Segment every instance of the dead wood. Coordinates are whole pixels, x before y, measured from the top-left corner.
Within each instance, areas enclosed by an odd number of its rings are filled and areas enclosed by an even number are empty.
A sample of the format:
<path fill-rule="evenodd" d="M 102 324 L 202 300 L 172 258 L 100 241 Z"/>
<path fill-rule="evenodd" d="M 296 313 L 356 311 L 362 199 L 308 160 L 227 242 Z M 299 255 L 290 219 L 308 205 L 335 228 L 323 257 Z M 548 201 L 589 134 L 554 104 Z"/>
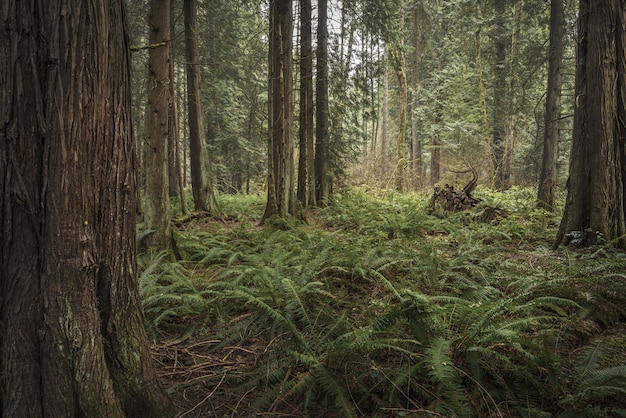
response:
<path fill-rule="evenodd" d="M 472 178 L 462 189 L 458 190 L 452 186 L 447 184 L 443 187 L 434 187 L 434 193 L 429 206 L 429 213 L 434 212 L 438 207 L 446 211 L 456 212 L 468 210 L 477 205 L 480 201 L 480 199 L 473 197 L 471 194 L 478 184 L 478 174 L 472 166 L 468 171 L 472 171 Z"/>

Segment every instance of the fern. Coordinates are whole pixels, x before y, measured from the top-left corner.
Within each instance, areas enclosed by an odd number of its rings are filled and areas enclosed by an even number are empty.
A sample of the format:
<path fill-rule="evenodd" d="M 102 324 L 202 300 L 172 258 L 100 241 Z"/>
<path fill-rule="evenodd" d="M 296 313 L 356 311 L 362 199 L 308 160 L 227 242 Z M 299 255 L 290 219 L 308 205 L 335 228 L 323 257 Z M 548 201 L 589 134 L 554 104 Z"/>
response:
<path fill-rule="evenodd" d="M 580 416 L 596 414 L 604 416 L 626 416 L 626 402 L 622 401 L 626 398 L 626 365 L 623 364 L 611 367 L 602 367 L 601 362 L 605 355 L 603 341 L 601 340 L 587 347 L 584 351 L 575 369 L 578 385 L 575 392 L 565 397 L 561 402 L 570 412 L 561 415 L 564 417 L 573 416 L 574 412 Z"/>

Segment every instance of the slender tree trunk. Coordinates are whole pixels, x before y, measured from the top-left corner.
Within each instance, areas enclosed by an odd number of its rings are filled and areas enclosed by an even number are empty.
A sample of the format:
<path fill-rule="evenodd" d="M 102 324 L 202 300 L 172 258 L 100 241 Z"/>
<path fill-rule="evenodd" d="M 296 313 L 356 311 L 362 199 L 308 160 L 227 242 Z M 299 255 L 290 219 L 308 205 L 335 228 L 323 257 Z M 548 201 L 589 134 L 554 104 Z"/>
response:
<path fill-rule="evenodd" d="M 439 89 L 435 105 L 435 115 L 434 120 L 435 132 L 433 135 L 431 142 L 432 146 L 431 157 L 431 185 L 435 185 L 440 181 L 441 173 L 441 162 L 442 146 L 443 146 L 440 135 L 443 129 L 443 104 L 445 100 L 443 89 Z M 441 25 L 441 31 L 442 35 L 441 48 L 438 59 L 438 67 L 440 71 L 444 69 L 447 44 L 447 37 L 449 22 L 448 17 L 444 15 Z"/>
<path fill-rule="evenodd" d="M 135 209 L 134 140 L 131 125 L 130 60 L 122 1 L 105 0 L 53 2 L 26 2 L 10 0 L 4 2 L 0 16 L 7 35 L 0 37 L 0 84 L 4 90 L 0 98 L 0 158 L 0 232 L 3 238 L 0 245 L 0 410 L 2 417 L 173 417 L 176 412 L 160 385 L 153 368 L 138 294 L 135 237 Z"/>
<path fill-rule="evenodd" d="M 499 172 L 499 183 L 501 189 L 509 189 L 511 181 L 511 167 L 515 142 L 516 128 L 518 115 L 517 114 L 517 94 L 519 79 L 519 49 L 521 34 L 521 14 L 522 0 L 516 0 L 514 7 L 513 32 L 511 51 L 511 62 L 508 93 L 507 120 L 505 135 L 505 146 L 501 169 Z"/>
<path fill-rule="evenodd" d="M 262 219 L 262 223 L 269 217 L 273 215 L 283 216 L 295 213 L 294 178 L 294 172 L 293 151 L 294 153 L 292 94 L 293 81 L 292 66 L 292 34 L 293 30 L 292 13 L 292 2 L 288 0 L 271 0 L 270 4 L 269 47 L 270 61 L 268 79 L 268 111 L 269 139 L 268 148 L 269 152 L 268 165 L 268 197 L 265 212 Z"/>
<path fill-rule="evenodd" d="M 503 164 L 505 152 L 506 120 L 506 112 L 507 108 L 506 103 L 507 91 L 506 54 L 508 37 L 505 23 L 507 0 L 494 0 L 495 14 L 493 32 L 495 55 L 494 67 L 493 71 L 494 75 L 493 90 L 493 115 L 492 148 L 491 152 L 494 170 L 494 176 L 492 183 L 499 189 L 503 188 L 501 173 L 503 169 Z"/>
<path fill-rule="evenodd" d="M 554 191 L 557 181 L 558 145 L 560 138 L 561 98 L 563 46 L 564 28 L 564 0 L 552 0 L 550 18 L 550 41 L 548 63 L 548 76 L 544 125 L 542 167 L 539 181 L 537 201 L 539 207 L 552 211 L 554 207 Z"/>
<path fill-rule="evenodd" d="M 328 17 L 327 12 L 328 4 L 328 0 L 318 0 L 318 7 L 317 55 L 316 104 L 316 128 L 315 165 L 316 187 L 316 204 L 323 205 L 327 203 L 330 193 L 330 177 L 328 156 L 329 134 L 329 114 L 328 91 Z"/>
<path fill-rule="evenodd" d="M 381 155 L 380 159 L 381 165 L 381 172 L 382 178 L 386 180 L 388 169 L 388 154 L 389 132 L 389 68 L 387 59 L 388 55 L 385 48 L 384 58 L 383 91 L 382 118 L 381 147 Z"/>
<path fill-rule="evenodd" d="M 340 143 L 345 135 L 344 129 L 346 116 L 348 113 L 348 90 L 352 57 L 354 48 L 354 37 L 356 29 L 356 20 L 353 14 L 353 5 L 349 2 L 341 2 L 341 15 L 339 48 L 338 61 L 337 65 L 341 70 L 341 76 L 335 79 L 334 88 L 327 82 L 329 93 L 334 99 L 329 104 L 329 125 L 333 126 L 332 135 L 329 134 L 328 143 L 327 147 L 331 147 L 331 143 Z M 329 191 L 332 186 L 329 181 Z M 329 179 L 331 178 L 331 173 L 329 173 Z"/>
<path fill-rule="evenodd" d="M 483 73 L 481 37 L 483 16 L 482 11 L 481 0 L 477 0 L 476 4 L 478 24 L 475 34 L 476 62 L 480 112 L 481 125 L 483 137 L 482 143 L 487 152 L 487 156 L 491 154 L 492 147 L 489 132 L 488 116 L 487 111 L 485 82 Z M 495 171 L 492 157 L 487 159 L 487 169 L 492 188 L 495 184 L 493 182 L 495 178 Z"/>
<path fill-rule="evenodd" d="M 420 132 L 418 113 L 419 97 L 418 93 L 419 87 L 419 65 L 420 61 L 422 29 L 421 26 L 421 9 L 419 5 L 414 5 L 413 14 L 413 29 L 412 34 L 413 50 L 411 60 L 411 128 L 412 154 L 411 158 L 412 162 L 412 168 L 417 180 L 416 185 L 419 189 L 422 185 L 423 168 L 422 153 L 422 146 Z"/>
<path fill-rule="evenodd" d="M 406 65 L 404 51 L 404 33 L 405 19 L 404 0 L 400 0 L 399 9 L 399 29 L 401 34 L 400 39 L 397 44 L 392 45 L 390 52 L 392 61 L 398 82 L 399 89 L 398 114 L 397 160 L 396 163 L 395 188 L 401 192 L 404 190 L 405 173 L 407 165 L 406 152 L 407 111 L 408 105 L 407 80 L 406 73 Z"/>
<path fill-rule="evenodd" d="M 361 146 L 363 167 L 366 167 L 368 156 L 368 110 L 368 90 L 365 86 L 369 85 L 369 76 L 368 72 L 369 64 L 369 58 L 367 54 L 367 45 L 368 35 L 364 33 L 361 37 L 361 43 L 360 54 L 363 60 L 363 64 L 360 69 L 361 73 L 360 75 L 363 81 L 363 87 L 361 90 L 361 102 L 362 106 L 361 111 L 361 126 L 362 144 Z"/>
<path fill-rule="evenodd" d="M 183 215 L 187 214 L 183 180 L 183 171 L 180 144 L 180 130 L 178 98 L 179 94 L 177 69 L 174 63 L 174 49 L 173 44 L 171 41 L 169 44 L 171 58 L 169 64 L 170 81 L 169 86 L 170 101 L 169 116 L 168 157 L 168 174 L 169 180 L 170 196 L 178 196 L 180 200 L 181 212 Z M 170 33 L 175 33 L 175 2 L 172 1 L 170 5 Z"/>
<path fill-rule="evenodd" d="M 173 42 L 168 43 L 170 59 L 168 63 L 169 80 L 168 85 L 169 98 L 168 117 L 168 178 L 169 198 L 176 197 L 179 195 L 180 188 L 178 184 L 178 168 L 176 162 L 176 146 L 179 139 L 179 135 L 175 128 L 176 123 L 174 119 L 179 116 L 175 114 L 176 108 L 176 79 L 174 71 L 174 49 Z M 170 33 L 175 33 L 175 9 L 174 2 L 170 0 Z"/>
<path fill-rule="evenodd" d="M 301 0 L 300 4 L 301 10 L 301 23 L 300 27 L 301 33 L 300 78 L 300 115 L 299 138 L 300 143 L 299 152 L 298 187 L 298 199 L 305 208 L 315 203 L 314 145 L 313 126 L 314 111 L 313 102 L 313 61 L 312 38 L 312 17 L 311 0 Z"/>
<path fill-rule="evenodd" d="M 170 7 L 170 0 L 151 0 L 149 21 L 151 26 L 149 40 L 150 44 L 156 46 L 149 49 L 149 72 L 150 86 L 148 94 L 148 104 L 146 134 L 146 140 L 144 146 L 146 182 L 146 190 L 145 201 L 143 209 L 146 229 L 154 231 L 148 239 L 148 246 L 160 250 L 164 249 L 169 247 L 171 238 L 167 166 L 168 116 L 169 50 L 168 43 L 170 39 L 170 25 L 169 21 Z"/>
<path fill-rule="evenodd" d="M 569 188 L 564 213 L 556 240 L 556 245 L 573 243 L 594 245 L 600 236 L 605 240 L 626 249 L 626 234 L 624 180 L 626 160 L 625 154 L 626 134 L 626 30 L 626 11 L 623 0 L 607 0 L 600 2 L 592 0 L 580 0 L 575 93 L 574 127 L 569 176 Z"/>
<path fill-rule="evenodd" d="M 200 82 L 199 52 L 198 45 L 197 12 L 197 0 L 184 0 L 184 11 L 187 71 L 188 116 L 190 143 L 191 179 L 195 210 L 199 212 L 213 213 L 217 211 L 217 205 L 211 175 L 204 131 Z"/>
<path fill-rule="evenodd" d="M 178 102 L 178 98 L 179 94 L 177 84 L 173 81 L 179 79 L 175 75 L 174 68 L 171 68 L 173 76 L 172 79 L 170 89 L 172 99 L 171 104 L 171 111 L 172 115 L 171 124 L 171 131 L 175 133 L 171 137 L 174 142 L 174 150 L 173 148 L 175 164 L 174 162 L 175 175 L 177 179 L 175 183 L 178 188 L 178 194 L 180 198 L 181 211 L 182 215 L 186 215 L 188 212 L 185 195 L 184 186 L 184 173 L 183 160 L 181 156 L 180 121 L 180 116 Z"/>

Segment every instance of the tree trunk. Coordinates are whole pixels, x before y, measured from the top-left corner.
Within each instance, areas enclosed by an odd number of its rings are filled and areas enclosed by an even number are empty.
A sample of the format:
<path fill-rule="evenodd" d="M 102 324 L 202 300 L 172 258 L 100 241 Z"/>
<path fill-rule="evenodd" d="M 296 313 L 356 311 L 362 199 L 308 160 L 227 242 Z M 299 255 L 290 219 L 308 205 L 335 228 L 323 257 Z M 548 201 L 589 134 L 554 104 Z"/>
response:
<path fill-rule="evenodd" d="M 574 127 L 569 176 L 569 189 L 564 213 L 557 236 L 555 245 L 572 243 L 594 245 L 599 237 L 621 248 L 626 248 L 626 230 L 624 196 L 626 125 L 626 30 L 626 11 L 623 0 L 607 0 L 600 2 L 589 0 L 580 0 L 575 93 Z"/>
<path fill-rule="evenodd" d="M 311 0 L 301 0 L 300 4 L 301 10 L 301 39 L 300 74 L 300 115 L 299 138 L 300 143 L 299 154 L 298 183 L 298 199 L 305 208 L 315 203 L 314 145 L 313 128 L 314 109 L 313 104 L 313 61 L 312 38 L 312 17 Z"/>
<path fill-rule="evenodd" d="M 422 29 L 421 26 L 421 6 L 414 4 L 413 17 L 413 27 L 412 34 L 413 50 L 411 60 L 411 130 L 412 168 L 417 180 L 416 184 L 419 189 L 422 185 L 423 168 L 422 153 L 422 146 L 419 128 L 418 108 L 419 100 L 418 92 L 419 86 L 419 67 L 420 61 Z"/>
<path fill-rule="evenodd" d="M 293 159 L 294 145 L 293 141 L 292 76 L 292 34 L 293 30 L 292 13 L 292 2 L 288 0 L 270 0 L 269 50 L 270 61 L 268 79 L 268 153 L 268 197 L 265 212 L 262 218 L 262 223 L 269 217 L 273 215 L 283 216 L 295 213 L 294 182 L 294 164 Z"/>
<path fill-rule="evenodd" d="M 174 119 L 178 117 L 176 113 L 176 92 L 175 87 L 176 83 L 174 71 L 173 56 L 174 50 L 172 42 L 169 42 L 168 46 L 171 59 L 169 60 L 168 67 L 169 78 L 168 87 L 169 96 L 168 117 L 168 168 L 168 186 L 169 198 L 178 197 L 180 189 L 178 182 L 178 168 L 176 164 L 176 146 L 178 139 L 178 133 L 175 128 L 177 124 Z M 171 9 L 170 14 L 170 23 L 173 22 L 174 13 Z M 174 33 L 174 29 L 172 26 L 169 33 Z"/>
<path fill-rule="evenodd" d="M 181 212 L 182 215 L 187 214 L 186 204 L 184 190 L 182 161 L 180 153 L 180 129 L 178 103 L 177 72 L 174 63 L 174 50 L 173 43 L 169 42 L 170 53 L 169 72 L 170 76 L 169 91 L 170 101 L 169 116 L 168 159 L 169 192 L 171 197 L 178 196 L 180 200 Z M 175 2 L 171 2 L 170 7 L 170 33 L 175 33 Z"/>
<path fill-rule="evenodd" d="M 382 177 L 386 183 L 388 167 L 389 121 L 389 70 L 387 49 L 385 48 L 384 58 L 383 91 L 382 115 L 381 150 L 381 155 L 380 159 Z"/>
<path fill-rule="evenodd" d="M 326 204 L 330 194 L 330 179 L 328 155 L 329 131 L 328 75 L 328 17 L 327 12 L 328 4 L 328 0 L 319 0 L 318 5 L 317 55 L 316 88 L 316 122 L 315 165 L 316 187 L 316 204 Z"/>
<path fill-rule="evenodd" d="M 440 135 L 444 127 L 443 105 L 445 101 L 445 92 L 440 88 L 437 93 L 434 121 L 435 130 L 431 142 L 432 146 L 431 157 L 431 185 L 435 185 L 440 181 L 441 173 L 441 163 L 442 143 Z M 449 23 L 448 17 L 444 14 L 441 24 L 441 45 L 438 60 L 438 67 L 441 72 L 444 69 L 446 61 L 445 62 L 447 43 L 447 38 Z"/>
<path fill-rule="evenodd" d="M 521 14 L 522 0 L 516 0 L 514 7 L 513 32 L 511 51 L 511 61 L 508 94 L 507 119 L 505 135 L 504 153 L 501 166 L 499 173 L 499 184 L 501 189 L 509 189 L 511 181 L 511 167 L 515 142 L 515 133 L 517 122 L 517 94 L 519 79 L 519 49 L 521 34 Z"/>
<path fill-rule="evenodd" d="M 563 46 L 564 28 L 564 0 L 552 0 L 550 18 L 550 41 L 548 63 L 548 75 L 544 127 L 542 164 L 537 197 L 537 203 L 539 207 L 552 211 L 554 207 L 554 191 L 557 181 L 558 145 L 560 138 L 561 98 Z"/>
<path fill-rule="evenodd" d="M 503 186 L 501 183 L 501 173 L 503 169 L 503 164 L 505 152 L 506 120 L 506 105 L 507 89 L 506 80 L 507 76 L 506 71 L 506 54 L 508 39 L 505 21 L 507 0 L 494 0 L 495 14 L 493 32 L 495 54 L 494 58 L 493 107 L 493 116 L 492 147 L 491 152 L 494 170 L 494 177 L 491 182 L 500 190 Z"/>
<path fill-rule="evenodd" d="M 398 82 L 399 89 L 398 116 L 397 158 L 396 164 L 395 189 L 401 192 L 404 190 L 404 180 L 407 163 L 406 156 L 406 138 L 408 97 L 407 88 L 406 65 L 404 51 L 404 33 L 405 19 L 404 0 L 400 0 L 399 9 L 399 22 L 400 40 L 393 44 L 391 50 L 391 58 Z"/>
<path fill-rule="evenodd" d="M 481 125 L 483 137 L 483 145 L 487 152 L 487 156 L 491 154 L 491 141 L 489 133 L 489 129 L 487 109 L 486 98 L 486 90 L 483 72 L 482 57 L 482 45 L 481 41 L 482 23 L 483 18 L 482 11 L 481 0 L 477 0 L 476 4 L 478 24 L 475 34 L 476 62 L 480 112 Z M 492 158 L 488 158 L 487 164 L 488 174 L 492 184 L 495 177 L 495 171 Z"/>
<path fill-rule="evenodd" d="M 0 409 L 3 417 L 172 417 L 176 412 L 160 385 L 153 369 L 138 295 L 135 238 L 135 213 L 134 140 L 131 127 L 130 60 L 122 1 L 106 1 L 31 2 L 5 1 L 0 15 L 8 35 L 1 37 L 0 80 L 4 93 L 1 97 L 0 132 L 0 225 L 2 236 L 0 257 Z"/>
<path fill-rule="evenodd" d="M 168 131 L 168 93 L 169 71 L 168 67 L 169 57 L 170 25 L 169 21 L 170 7 L 169 0 L 151 0 L 149 21 L 151 25 L 149 39 L 150 45 L 155 46 L 149 49 L 149 79 L 148 104 L 146 130 L 146 139 L 144 149 L 145 161 L 146 191 L 143 209 L 146 229 L 154 231 L 147 240 L 148 246 L 160 250 L 170 247 L 171 240 L 167 167 L 168 155 L 167 151 Z"/>
<path fill-rule="evenodd" d="M 204 131 L 202 107 L 202 99 L 200 87 L 200 76 L 197 21 L 197 0 L 184 0 L 184 17 L 185 25 L 187 89 L 188 101 L 188 117 L 190 141 L 190 154 L 191 180 L 195 211 L 213 213 L 217 210 L 217 205 L 211 175 Z"/>

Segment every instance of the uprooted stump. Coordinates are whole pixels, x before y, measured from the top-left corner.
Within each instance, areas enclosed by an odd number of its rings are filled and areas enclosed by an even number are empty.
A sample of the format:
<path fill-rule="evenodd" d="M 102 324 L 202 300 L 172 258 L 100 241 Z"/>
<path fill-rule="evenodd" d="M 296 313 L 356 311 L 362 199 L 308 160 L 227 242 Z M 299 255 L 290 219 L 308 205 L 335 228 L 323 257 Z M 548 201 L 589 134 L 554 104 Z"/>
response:
<path fill-rule="evenodd" d="M 447 184 L 443 187 L 434 187 L 434 193 L 429 206 L 429 213 L 433 213 L 438 207 L 446 211 L 457 212 L 468 210 L 477 205 L 481 200 L 470 195 L 477 185 L 478 176 L 476 171 L 472 168 L 471 170 L 473 175 L 472 179 L 463 189 L 455 190 L 453 186 Z"/>
<path fill-rule="evenodd" d="M 477 205 L 481 200 L 472 196 L 462 189 L 460 190 L 456 190 L 451 186 L 446 184 L 443 188 L 435 187 L 433 196 L 429 207 L 429 211 L 433 211 L 438 207 L 451 212 L 456 212 L 468 210 Z"/>

